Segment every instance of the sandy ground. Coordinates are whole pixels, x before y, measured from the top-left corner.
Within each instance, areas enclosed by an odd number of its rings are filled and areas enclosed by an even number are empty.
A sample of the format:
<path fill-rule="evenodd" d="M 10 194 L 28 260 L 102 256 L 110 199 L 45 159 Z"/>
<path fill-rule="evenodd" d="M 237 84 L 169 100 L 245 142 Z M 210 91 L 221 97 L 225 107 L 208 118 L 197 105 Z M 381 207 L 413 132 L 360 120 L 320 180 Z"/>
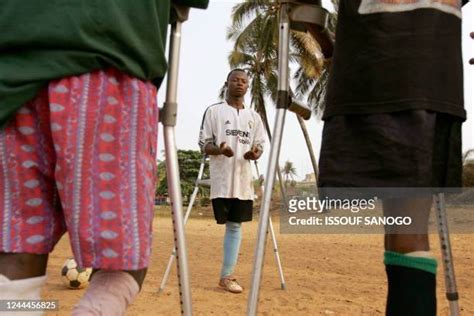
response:
<path fill-rule="evenodd" d="M 384 308 L 386 292 L 384 267 L 382 263 L 382 235 L 299 235 L 279 234 L 278 220 L 274 220 L 287 289 L 281 291 L 279 275 L 270 242 L 268 245 L 258 311 L 259 315 L 384 315 Z M 232 294 L 219 289 L 217 285 L 222 253 L 221 247 L 224 228 L 215 224 L 211 218 L 191 218 L 186 228 L 189 255 L 194 315 L 245 315 L 250 284 L 254 248 L 258 223 L 254 221 L 243 225 L 243 240 L 238 265 L 235 273 L 244 288 L 244 294 Z M 126 315 L 180 315 L 179 294 L 175 267 L 171 272 L 169 281 L 164 291 L 158 295 L 158 290 L 172 248 L 173 238 L 171 218 L 161 216 L 154 219 L 154 246 L 151 265 L 142 291 Z M 474 315 L 474 235 L 451 235 L 462 315 Z M 85 290 L 68 290 L 62 284 L 60 278 L 60 267 L 70 254 L 68 239 L 64 237 L 51 255 L 48 271 L 49 278 L 44 294 L 44 299 L 59 299 L 60 310 L 47 315 L 68 315 Z M 448 315 L 448 306 L 444 296 L 444 280 L 442 270 L 438 269 L 438 315 Z M 434 253 L 439 256 L 438 235 L 432 235 L 431 240 Z"/>

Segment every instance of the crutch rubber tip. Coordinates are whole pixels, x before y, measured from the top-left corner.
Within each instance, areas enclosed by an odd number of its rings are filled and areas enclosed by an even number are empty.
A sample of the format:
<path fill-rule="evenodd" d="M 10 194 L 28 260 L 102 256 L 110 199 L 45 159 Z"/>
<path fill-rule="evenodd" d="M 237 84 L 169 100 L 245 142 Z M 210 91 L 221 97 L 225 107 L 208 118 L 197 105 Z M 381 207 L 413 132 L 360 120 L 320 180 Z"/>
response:
<path fill-rule="evenodd" d="M 459 296 L 457 292 L 452 292 L 454 293 L 446 293 L 447 300 L 450 301 L 455 301 L 459 300 Z"/>
<path fill-rule="evenodd" d="M 281 285 L 281 289 L 284 290 L 286 290 L 286 284 L 282 283 Z"/>

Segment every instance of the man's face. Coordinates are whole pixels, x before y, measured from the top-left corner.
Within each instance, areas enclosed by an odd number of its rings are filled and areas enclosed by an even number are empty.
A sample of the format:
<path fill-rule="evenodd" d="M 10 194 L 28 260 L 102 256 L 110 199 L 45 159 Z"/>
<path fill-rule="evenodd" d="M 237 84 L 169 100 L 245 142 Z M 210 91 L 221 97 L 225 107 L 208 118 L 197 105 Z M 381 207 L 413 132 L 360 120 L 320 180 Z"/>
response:
<path fill-rule="evenodd" d="M 248 78 L 245 72 L 239 71 L 233 71 L 227 81 L 228 94 L 232 97 L 241 97 L 245 95 L 247 91 L 248 87 Z"/>

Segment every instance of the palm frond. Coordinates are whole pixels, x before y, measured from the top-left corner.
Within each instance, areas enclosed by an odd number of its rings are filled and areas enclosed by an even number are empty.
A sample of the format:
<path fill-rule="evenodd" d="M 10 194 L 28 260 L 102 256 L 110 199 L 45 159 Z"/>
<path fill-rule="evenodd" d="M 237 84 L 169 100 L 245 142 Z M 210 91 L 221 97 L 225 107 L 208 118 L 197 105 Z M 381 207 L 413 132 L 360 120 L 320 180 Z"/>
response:
<path fill-rule="evenodd" d="M 271 7 L 273 5 L 271 0 L 247 0 L 243 2 L 235 5 L 232 10 L 232 25 L 240 26 L 244 23 L 246 19 L 249 19 L 253 17 L 261 11 Z"/>

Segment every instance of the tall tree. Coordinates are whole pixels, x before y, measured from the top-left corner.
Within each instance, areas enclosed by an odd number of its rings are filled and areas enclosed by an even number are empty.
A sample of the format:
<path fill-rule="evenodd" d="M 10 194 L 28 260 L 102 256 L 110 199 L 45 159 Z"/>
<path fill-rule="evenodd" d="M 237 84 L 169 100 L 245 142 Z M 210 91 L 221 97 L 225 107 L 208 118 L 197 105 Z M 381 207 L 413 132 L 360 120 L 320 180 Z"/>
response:
<path fill-rule="evenodd" d="M 261 116 L 270 138 L 270 130 L 266 113 L 265 100 L 269 98 L 275 103 L 277 96 L 277 73 L 278 14 L 279 6 L 277 2 L 266 0 L 248 0 L 233 7 L 232 24 L 228 31 L 228 39 L 234 40 L 234 48 L 229 57 L 230 66 L 243 68 L 248 72 L 250 79 L 252 105 Z M 322 56 L 318 45 L 310 35 L 301 32 L 291 31 L 291 48 L 290 61 L 295 62 L 299 65 L 293 78 L 297 80 L 296 95 L 300 97 L 307 95 L 308 103 L 316 113 L 322 97 L 321 91 L 325 88 L 316 80 L 322 76 L 326 81 L 327 75 L 327 63 L 322 62 Z M 313 148 L 303 120 L 299 117 L 298 121 L 302 130 L 309 152 L 315 175 L 319 175 Z M 320 89 L 315 92 L 316 87 Z"/>
<path fill-rule="evenodd" d="M 285 178 L 285 185 L 287 186 L 290 181 L 293 182 L 295 182 L 295 176 L 297 176 L 296 169 L 291 161 L 287 160 L 289 161 L 286 161 L 284 167 L 282 167 L 281 171 Z"/>

